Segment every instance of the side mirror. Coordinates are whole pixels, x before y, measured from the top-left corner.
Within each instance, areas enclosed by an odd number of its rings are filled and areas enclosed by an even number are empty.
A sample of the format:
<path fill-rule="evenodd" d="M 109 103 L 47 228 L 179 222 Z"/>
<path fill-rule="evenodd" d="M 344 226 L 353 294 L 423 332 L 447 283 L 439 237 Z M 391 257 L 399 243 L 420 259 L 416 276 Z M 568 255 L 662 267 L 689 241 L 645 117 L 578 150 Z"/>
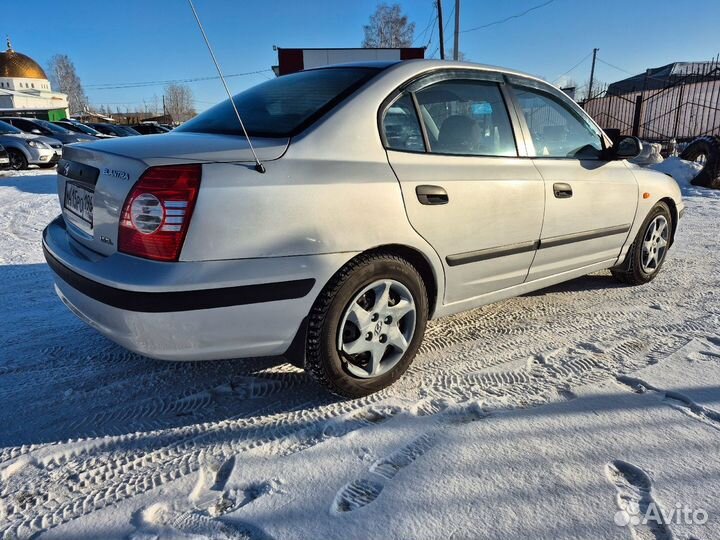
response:
<path fill-rule="evenodd" d="M 637 157 L 642 152 L 643 146 L 639 138 L 632 136 L 626 136 L 616 140 L 613 147 L 614 153 L 616 159 L 631 159 Z"/>

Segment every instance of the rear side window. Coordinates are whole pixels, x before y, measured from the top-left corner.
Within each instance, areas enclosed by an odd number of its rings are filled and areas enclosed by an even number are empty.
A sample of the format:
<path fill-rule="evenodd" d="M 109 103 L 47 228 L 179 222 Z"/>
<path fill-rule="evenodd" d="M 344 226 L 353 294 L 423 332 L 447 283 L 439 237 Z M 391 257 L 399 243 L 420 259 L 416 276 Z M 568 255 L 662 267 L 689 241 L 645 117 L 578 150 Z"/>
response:
<path fill-rule="evenodd" d="M 520 87 L 515 87 L 514 92 L 523 114 L 530 133 L 535 151 L 535 156 L 540 157 L 570 158 L 579 159 L 599 159 L 603 148 L 601 135 L 592 124 L 559 100 L 543 92 L 528 88 Z"/>
<path fill-rule="evenodd" d="M 386 141 L 386 145 L 389 149 L 420 152 L 425 152 L 425 147 L 420 126 L 412 98 L 409 94 L 405 94 L 396 100 L 386 111 L 383 120 L 383 129 Z"/>
<path fill-rule="evenodd" d="M 498 85 L 492 82 L 473 80 L 446 80 L 419 90 L 416 96 L 432 153 L 489 156 L 518 156 L 508 112 Z"/>
<path fill-rule="evenodd" d="M 297 133 L 309 125 L 340 101 L 375 75 L 380 70 L 373 68 L 327 68 L 296 73 L 279 77 L 256 86 L 234 96 L 233 100 L 250 135 L 270 137 L 287 137 Z M 232 108 L 232 103 L 228 99 L 182 125 L 177 131 L 242 135 L 242 129 Z"/>

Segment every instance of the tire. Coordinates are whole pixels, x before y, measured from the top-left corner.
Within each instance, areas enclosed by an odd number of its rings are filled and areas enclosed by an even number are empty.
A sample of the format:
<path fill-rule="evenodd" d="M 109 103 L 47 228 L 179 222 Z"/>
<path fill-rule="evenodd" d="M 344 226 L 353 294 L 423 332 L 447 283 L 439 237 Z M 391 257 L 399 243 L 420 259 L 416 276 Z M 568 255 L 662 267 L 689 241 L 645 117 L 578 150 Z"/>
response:
<path fill-rule="evenodd" d="M 376 392 L 392 384 L 406 371 L 416 354 L 424 335 L 428 313 L 427 293 L 422 278 L 414 266 L 402 258 L 389 254 L 378 253 L 358 256 L 336 273 L 320 294 L 309 315 L 304 370 L 331 392 L 342 397 L 357 398 Z M 348 351 L 357 348 L 372 348 L 373 352 L 367 351 L 351 355 Z M 414 313 L 401 314 L 409 305 L 414 305 Z M 404 351 L 390 342 L 407 345 Z M 362 325 L 352 323 L 361 319 L 368 324 Z M 353 319 L 353 314 L 359 312 L 361 317 Z M 371 373 L 373 365 L 377 366 L 376 373 Z M 398 314 L 393 321 L 392 313 Z M 372 361 L 376 356 L 382 360 Z M 403 333 L 403 340 L 397 337 Z"/>
<path fill-rule="evenodd" d="M 656 277 L 665 261 L 670 244 L 673 226 L 671 213 L 667 204 L 660 202 L 649 213 L 642 225 L 635 240 L 631 246 L 625 260 L 621 266 L 611 269 L 612 275 L 620 282 L 630 285 L 640 285 L 648 283 Z M 650 246 L 655 246 L 655 263 L 645 264 L 648 260 L 648 252 L 645 246 L 647 241 L 654 237 L 651 233 L 653 225 L 657 223 L 662 223 L 663 219 L 665 223 L 665 231 L 660 233 L 660 237 L 664 241 L 664 245 L 658 240 Z"/>
<path fill-rule="evenodd" d="M 8 148 L 7 150 L 10 160 L 10 165 L 11 169 L 16 170 L 23 170 L 28 168 L 28 163 L 27 159 L 24 154 L 20 151 L 16 149 L 12 148 Z"/>
<path fill-rule="evenodd" d="M 699 186 L 716 189 L 720 189 L 720 137 L 712 136 L 705 136 L 693 140 L 683 151 L 680 155 L 680 158 L 687 161 L 700 161 L 704 164 L 703 168 L 696 176 L 691 183 Z"/>

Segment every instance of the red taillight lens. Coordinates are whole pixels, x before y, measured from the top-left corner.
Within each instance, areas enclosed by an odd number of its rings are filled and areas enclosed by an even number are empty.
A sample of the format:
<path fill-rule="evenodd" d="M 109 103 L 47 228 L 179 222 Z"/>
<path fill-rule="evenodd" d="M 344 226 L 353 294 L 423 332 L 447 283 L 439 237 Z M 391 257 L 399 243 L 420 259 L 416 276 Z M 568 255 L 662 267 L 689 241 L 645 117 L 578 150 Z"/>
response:
<path fill-rule="evenodd" d="M 120 220 L 118 246 L 119 251 L 144 258 L 165 261 L 176 261 L 179 256 L 187 231 L 199 190 L 201 174 L 201 165 L 172 165 L 174 166 L 151 167 L 145 172 L 129 194 L 124 204 Z"/>

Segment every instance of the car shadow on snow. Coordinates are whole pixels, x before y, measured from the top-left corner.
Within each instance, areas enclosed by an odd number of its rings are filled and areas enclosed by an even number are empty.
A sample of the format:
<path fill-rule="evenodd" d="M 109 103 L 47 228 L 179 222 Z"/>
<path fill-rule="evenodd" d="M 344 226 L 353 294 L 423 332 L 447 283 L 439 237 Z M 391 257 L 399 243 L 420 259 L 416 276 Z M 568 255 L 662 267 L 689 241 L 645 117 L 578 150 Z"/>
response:
<path fill-rule="evenodd" d="M 0 266 L 0 328 L 0 427 L 0 447 L 51 442 L 77 438 L 185 428 L 203 423 L 285 412 L 301 406 L 311 407 L 336 401 L 300 370 L 291 366 L 282 358 L 243 359 L 199 362 L 168 362 L 155 360 L 132 353 L 108 340 L 76 318 L 62 303 L 54 293 L 51 273 L 45 264 Z"/>
<path fill-rule="evenodd" d="M 0 171 L 0 187 L 12 187 L 20 191 L 33 194 L 53 194 L 57 193 L 57 183 L 55 170 L 50 169 L 46 169 L 41 174 L 38 170 L 36 174 L 25 174 L 6 171 Z M 36 173 L 33 169 L 31 172 Z"/>
<path fill-rule="evenodd" d="M 309 411 L 338 401 L 301 370 L 290 365 L 282 358 L 243 359 L 197 362 L 174 362 L 158 361 L 130 352 L 108 340 L 76 318 L 61 302 L 54 293 L 51 273 L 45 264 L 0 266 L 0 295 L 4 300 L 0 309 L 0 326 L 11 331 L 0 334 L 0 423 L 0 447 L 26 445 L 81 438 L 142 433 L 144 437 L 163 439 L 205 423 L 241 422 L 246 419 L 295 411 Z M 535 294 L 586 290 L 617 286 L 610 276 L 592 275 Z"/>

